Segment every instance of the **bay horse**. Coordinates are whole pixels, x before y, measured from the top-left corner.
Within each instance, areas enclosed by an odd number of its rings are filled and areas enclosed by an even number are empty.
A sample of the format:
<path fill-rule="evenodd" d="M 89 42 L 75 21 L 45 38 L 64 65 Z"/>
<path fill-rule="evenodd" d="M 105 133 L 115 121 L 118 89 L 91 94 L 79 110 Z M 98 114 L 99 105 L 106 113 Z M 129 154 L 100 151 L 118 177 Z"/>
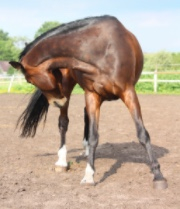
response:
<path fill-rule="evenodd" d="M 86 146 L 87 164 L 84 177 L 80 184 L 94 184 L 94 175 L 95 169 L 94 165 L 95 157 L 95 151 L 98 144 L 98 127 L 101 104 L 107 100 L 112 100 L 121 99 L 125 104 L 129 110 L 134 121 L 137 132 L 137 136 L 140 142 L 147 151 L 150 160 L 152 172 L 154 175 L 154 188 L 166 189 L 167 183 L 160 170 L 160 166 L 157 160 L 153 154 L 149 135 L 143 123 L 140 106 L 137 95 L 135 91 L 135 86 L 140 76 L 143 66 L 143 56 L 141 48 L 135 36 L 122 25 L 114 16 L 103 16 L 86 18 L 61 25 L 43 34 L 26 46 L 19 56 L 19 62 L 11 61 L 10 64 L 15 68 L 22 71 L 27 81 L 37 87 L 37 89 L 31 99 L 27 107 L 20 117 L 17 123 L 21 125 L 22 130 L 21 137 L 31 137 L 35 136 L 38 125 L 42 118 L 46 119 L 49 105 L 52 104 L 60 109 L 59 124 L 58 124 L 60 133 L 61 143 L 56 164 L 57 167 L 67 168 L 66 153 L 67 155 L 66 144 L 66 134 L 69 122 L 68 115 L 68 109 L 71 92 L 77 83 L 84 89 L 85 95 L 85 100 L 84 119 L 85 123 L 84 132 L 84 141 Z"/>

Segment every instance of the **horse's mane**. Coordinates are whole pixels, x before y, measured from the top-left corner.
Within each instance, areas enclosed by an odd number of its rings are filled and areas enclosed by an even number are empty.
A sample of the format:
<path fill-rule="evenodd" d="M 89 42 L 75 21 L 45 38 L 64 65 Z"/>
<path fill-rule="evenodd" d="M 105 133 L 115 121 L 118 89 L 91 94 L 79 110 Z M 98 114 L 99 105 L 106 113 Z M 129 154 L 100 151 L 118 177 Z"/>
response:
<path fill-rule="evenodd" d="M 78 20 L 64 24 L 62 24 L 54 28 L 49 30 L 38 37 L 33 41 L 31 43 L 27 44 L 23 51 L 20 54 L 19 59 L 21 60 L 26 54 L 29 50 L 43 40 L 50 37 L 60 34 L 66 34 L 71 32 L 75 30 L 78 30 L 88 25 L 94 23 L 98 18 L 98 20 L 104 18 L 102 19 L 109 18 L 111 17 L 107 15 L 106 16 L 92 17 L 90 17 Z"/>

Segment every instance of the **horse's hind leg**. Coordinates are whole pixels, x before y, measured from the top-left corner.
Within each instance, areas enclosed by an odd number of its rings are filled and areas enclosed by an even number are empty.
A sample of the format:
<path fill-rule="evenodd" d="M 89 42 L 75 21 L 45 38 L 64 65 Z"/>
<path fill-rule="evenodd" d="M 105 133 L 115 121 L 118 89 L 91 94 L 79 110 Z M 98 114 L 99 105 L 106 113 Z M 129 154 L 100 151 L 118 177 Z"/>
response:
<path fill-rule="evenodd" d="M 67 155 L 66 144 L 66 134 L 68 127 L 69 121 L 67 113 L 68 107 L 68 103 L 67 105 L 61 108 L 61 112 L 59 118 L 59 125 L 58 123 L 60 134 L 60 138 L 61 142 L 59 151 L 58 152 L 58 161 L 54 164 L 56 165 L 55 169 L 57 172 L 66 171 L 68 166 L 66 157 Z"/>
<path fill-rule="evenodd" d="M 145 128 L 143 123 L 140 106 L 139 103 L 134 87 L 132 87 L 128 89 L 121 95 L 121 98 L 124 102 L 128 108 L 130 112 L 135 123 L 136 128 L 137 132 L 137 136 L 140 142 L 146 150 L 148 154 L 150 160 L 151 166 L 152 171 L 154 175 L 154 188 L 163 189 L 167 188 L 167 183 L 162 174 L 160 170 L 160 165 L 154 155 L 153 156 L 152 147 L 150 142 L 150 138 L 149 134 Z"/>

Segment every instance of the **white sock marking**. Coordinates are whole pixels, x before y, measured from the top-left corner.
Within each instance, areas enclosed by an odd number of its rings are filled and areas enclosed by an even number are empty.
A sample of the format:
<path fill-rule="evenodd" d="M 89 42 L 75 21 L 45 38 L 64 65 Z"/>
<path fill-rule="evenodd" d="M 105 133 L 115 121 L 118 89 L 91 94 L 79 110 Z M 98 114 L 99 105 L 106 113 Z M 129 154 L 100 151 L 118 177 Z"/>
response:
<path fill-rule="evenodd" d="M 94 184 L 94 179 L 93 178 L 94 174 L 94 170 L 92 168 L 88 162 L 85 170 L 85 175 L 81 182 L 83 185 L 83 183 L 87 183 Z"/>
<path fill-rule="evenodd" d="M 59 159 L 58 160 L 55 164 L 55 165 L 65 167 L 67 167 L 67 159 L 66 161 L 67 152 L 66 145 L 63 145 L 63 147 L 59 149 L 58 154 Z"/>

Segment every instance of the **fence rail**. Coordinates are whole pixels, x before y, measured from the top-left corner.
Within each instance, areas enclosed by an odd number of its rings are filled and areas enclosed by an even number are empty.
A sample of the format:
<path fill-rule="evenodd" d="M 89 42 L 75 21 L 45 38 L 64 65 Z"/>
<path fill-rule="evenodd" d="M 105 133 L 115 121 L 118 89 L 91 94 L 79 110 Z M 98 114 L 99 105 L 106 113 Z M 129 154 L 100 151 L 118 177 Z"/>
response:
<path fill-rule="evenodd" d="M 14 75 L 10 76 L 4 75 L 0 75 L 0 86 L 4 84 L 8 85 L 7 92 L 10 93 L 13 83 L 23 84 L 22 83 L 24 82 L 25 84 L 26 81 L 23 75 Z"/>
<path fill-rule="evenodd" d="M 142 76 L 141 77 L 138 82 L 149 82 L 153 83 L 153 88 L 155 93 L 157 92 L 158 88 L 158 84 L 161 83 L 180 83 L 180 80 L 172 79 L 162 79 L 158 78 L 158 75 L 164 75 L 168 74 L 169 75 L 180 74 L 180 71 L 175 71 L 159 72 L 156 70 L 153 72 L 142 72 L 142 75 L 147 75 L 151 75 L 153 77 L 149 79 L 145 78 L 142 78 Z M 27 82 L 26 81 L 23 75 L 14 75 L 10 76 L 4 75 L 0 75 L 0 86 L 3 86 L 1 85 L 6 84 L 7 86 L 7 92 L 10 93 L 11 91 L 12 85 L 15 83 L 21 84 L 25 82 Z"/>
<path fill-rule="evenodd" d="M 153 75 L 153 78 L 151 79 L 142 79 L 144 78 L 139 79 L 138 83 L 139 82 L 152 82 L 153 84 L 153 88 L 155 93 L 157 93 L 158 87 L 158 83 L 180 83 L 180 80 L 176 79 L 160 79 L 158 78 L 158 74 L 160 75 L 164 74 L 162 75 L 176 75 L 180 74 L 180 71 L 171 71 L 163 72 L 159 72 L 156 70 L 153 72 L 142 72 L 142 75 Z"/>

